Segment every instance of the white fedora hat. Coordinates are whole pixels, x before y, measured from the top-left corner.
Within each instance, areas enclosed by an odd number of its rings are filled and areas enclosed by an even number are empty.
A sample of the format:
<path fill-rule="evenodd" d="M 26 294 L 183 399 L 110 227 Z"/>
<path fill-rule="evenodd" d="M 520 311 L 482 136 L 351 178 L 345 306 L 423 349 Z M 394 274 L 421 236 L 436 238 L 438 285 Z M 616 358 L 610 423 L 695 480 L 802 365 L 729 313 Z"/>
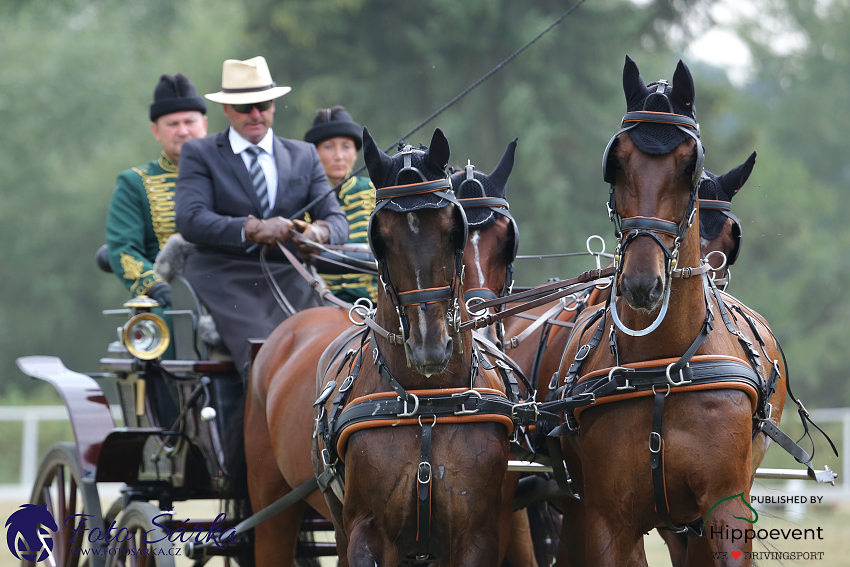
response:
<path fill-rule="evenodd" d="M 292 89 L 287 86 L 278 87 L 271 77 L 266 60 L 263 56 L 259 56 L 244 61 L 228 59 L 223 63 L 222 84 L 222 90 L 216 93 L 205 94 L 205 98 L 215 102 L 230 104 L 252 104 L 272 100 L 288 93 Z"/>

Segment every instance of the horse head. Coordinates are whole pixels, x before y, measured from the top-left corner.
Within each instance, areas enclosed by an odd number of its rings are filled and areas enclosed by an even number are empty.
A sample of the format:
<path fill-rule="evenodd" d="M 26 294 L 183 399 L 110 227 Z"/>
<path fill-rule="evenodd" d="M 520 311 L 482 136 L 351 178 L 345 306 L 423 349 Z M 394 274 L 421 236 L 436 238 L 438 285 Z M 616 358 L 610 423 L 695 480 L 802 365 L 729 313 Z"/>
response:
<path fill-rule="evenodd" d="M 461 260 L 467 237 L 467 221 L 463 210 L 450 190 L 451 184 L 445 171 L 450 155 L 449 143 L 440 129 L 435 130 L 429 148 L 417 149 L 407 146 L 391 158 L 378 148 L 368 131 L 364 128 L 364 158 L 376 191 L 376 206 L 370 218 L 369 243 L 378 262 L 381 281 L 378 306 L 378 322 L 393 332 L 397 325 L 401 330 L 409 360 L 419 373 L 429 376 L 443 372 L 453 353 L 452 331 L 457 333 L 460 317 Z"/>
<path fill-rule="evenodd" d="M 663 80 L 646 86 L 634 61 L 626 57 L 623 82 L 628 108 L 620 130 L 610 141 L 603 160 L 604 179 L 611 184 L 609 207 L 611 217 L 617 226 L 619 266 L 621 273 L 619 284 L 621 292 L 632 309 L 648 312 L 656 310 L 669 291 L 671 273 L 677 264 L 684 262 L 695 265 L 699 260 L 698 238 L 685 239 L 687 229 L 692 223 L 696 214 L 697 187 L 702 175 L 703 152 L 694 107 L 694 82 L 688 69 L 680 60 L 673 77 L 672 85 Z"/>
<path fill-rule="evenodd" d="M 701 256 L 708 259 L 715 271 L 714 276 L 719 277 L 724 269 L 720 258 L 714 255 L 708 256 L 713 252 L 722 252 L 725 257 L 725 267 L 734 265 L 740 252 L 742 234 L 741 223 L 732 212 L 730 202 L 750 176 L 756 160 L 756 152 L 753 152 L 744 163 L 726 173 L 719 176 L 706 171 L 700 183 L 699 191 L 700 205 L 699 221 L 701 242 Z"/>
<path fill-rule="evenodd" d="M 472 309 L 476 300 L 494 299 L 507 294 L 513 283 L 513 264 L 518 250 L 519 234 L 515 221 L 510 214 L 506 194 L 507 181 L 513 167 L 517 142 L 516 138 L 508 146 L 496 168 L 488 175 L 475 170 L 472 164 L 451 176 L 452 187 L 466 213 L 469 227 L 469 236 L 464 253 L 464 302 Z M 490 325 L 483 332 L 495 345 L 503 338 L 503 332 L 497 338 L 497 331 Z"/>

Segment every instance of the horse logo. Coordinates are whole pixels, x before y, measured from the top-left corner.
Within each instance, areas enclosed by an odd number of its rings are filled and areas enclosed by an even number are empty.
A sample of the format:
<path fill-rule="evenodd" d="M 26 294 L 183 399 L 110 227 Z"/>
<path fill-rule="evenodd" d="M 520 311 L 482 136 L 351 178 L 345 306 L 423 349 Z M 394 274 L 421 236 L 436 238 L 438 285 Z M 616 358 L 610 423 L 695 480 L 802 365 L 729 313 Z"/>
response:
<path fill-rule="evenodd" d="M 7 544 L 13 555 L 20 560 L 37 563 L 49 558 L 51 565 L 55 565 L 52 553 L 54 543 L 53 532 L 57 531 L 58 527 L 52 515 L 44 503 L 40 506 L 32 504 L 24 504 L 9 517 L 5 525 L 8 529 L 7 534 Z"/>

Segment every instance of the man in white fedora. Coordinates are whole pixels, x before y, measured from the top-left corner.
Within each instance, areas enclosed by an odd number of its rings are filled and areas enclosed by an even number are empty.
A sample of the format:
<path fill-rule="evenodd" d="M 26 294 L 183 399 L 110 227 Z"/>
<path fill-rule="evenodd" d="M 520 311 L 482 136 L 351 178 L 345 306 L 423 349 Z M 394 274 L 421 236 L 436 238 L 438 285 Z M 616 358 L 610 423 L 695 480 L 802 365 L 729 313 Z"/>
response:
<path fill-rule="evenodd" d="M 220 103 L 231 127 L 207 138 L 187 142 L 182 149 L 176 195 L 176 221 L 178 230 L 186 240 L 197 245 L 197 251 L 186 259 L 185 275 L 212 315 L 224 344 L 244 377 L 250 361 L 248 338 L 264 338 L 288 316 L 278 303 L 261 270 L 259 258 L 264 245 L 268 245 L 266 257 L 271 273 L 290 304 L 296 311 L 322 304 L 317 295 L 278 249 L 276 242 L 282 242 L 293 251 L 298 251 L 289 231 L 294 229 L 313 241 L 334 244 L 344 244 L 348 235 L 348 223 L 329 185 L 314 144 L 275 136 L 272 129 L 275 110 L 274 100 L 289 92 L 291 87 L 275 85 L 264 57 L 256 57 L 245 61 L 229 60 L 224 61 L 221 92 L 204 95 L 211 101 Z M 323 193 L 325 197 L 308 210 L 310 222 L 291 216 Z M 309 250 L 302 246 L 302 255 Z"/>

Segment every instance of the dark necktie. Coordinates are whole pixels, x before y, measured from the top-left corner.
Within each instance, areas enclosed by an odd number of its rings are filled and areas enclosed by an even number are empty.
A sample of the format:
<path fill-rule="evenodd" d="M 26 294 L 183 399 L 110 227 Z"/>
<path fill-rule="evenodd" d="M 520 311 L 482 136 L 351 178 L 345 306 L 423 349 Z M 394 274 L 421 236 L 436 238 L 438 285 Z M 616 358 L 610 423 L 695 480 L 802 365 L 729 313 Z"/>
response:
<path fill-rule="evenodd" d="M 257 146 L 249 146 L 245 151 L 249 153 L 251 157 L 249 172 L 253 184 L 260 201 L 263 213 L 263 218 L 269 218 L 271 211 L 269 200 L 267 186 L 267 182 L 261 166 L 258 160 L 259 156 L 264 150 Z"/>

